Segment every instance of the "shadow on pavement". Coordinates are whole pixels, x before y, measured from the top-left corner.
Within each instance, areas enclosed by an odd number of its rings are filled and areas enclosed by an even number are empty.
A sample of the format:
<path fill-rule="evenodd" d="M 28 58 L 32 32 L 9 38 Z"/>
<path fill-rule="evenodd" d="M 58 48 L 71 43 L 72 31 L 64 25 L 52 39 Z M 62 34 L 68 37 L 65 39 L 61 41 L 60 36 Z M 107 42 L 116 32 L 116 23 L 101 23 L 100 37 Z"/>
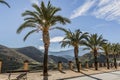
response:
<path fill-rule="evenodd" d="M 98 78 L 97 78 L 90 75 L 86 74 L 82 72 L 81 73 L 88 77 L 98 80 L 103 80 Z"/>

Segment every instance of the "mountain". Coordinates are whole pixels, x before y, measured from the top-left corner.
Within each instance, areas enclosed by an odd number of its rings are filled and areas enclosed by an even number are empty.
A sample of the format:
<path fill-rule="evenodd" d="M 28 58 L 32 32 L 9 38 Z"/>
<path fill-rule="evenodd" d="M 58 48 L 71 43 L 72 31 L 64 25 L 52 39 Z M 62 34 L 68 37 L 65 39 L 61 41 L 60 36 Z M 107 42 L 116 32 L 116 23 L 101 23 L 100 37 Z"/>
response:
<path fill-rule="evenodd" d="M 94 62 L 94 57 L 92 53 L 88 53 L 84 54 L 84 55 L 79 57 L 79 60 L 84 63 L 84 62 L 88 61 L 91 62 L 89 63 Z M 104 54 L 102 53 L 98 53 L 98 62 L 106 62 L 106 58 Z"/>
<path fill-rule="evenodd" d="M 50 51 L 49 50 L 49 55 L 60 56 L 65 58 L 69 61 L 73 60 L 74 56 L 74 50 L 72 48 L 71 50 L 61 51 L 56 52 Z M 79 56 L 81 56 L 88 52 L 89 51 L 84 51 L 83 48 L 79 48 L 79 54 L 78 52 Z"/>
<path fill-rule="evenodd" d="M 68 63 L 68 60 L 65 58 L 57 56 L 52 55 L 48 55 L 50 56 L 48 57 L 54 61 L 54 63 L 58 63 L 60 61 L 64 63 Z"/>
<path fill-rule="evenodd" d="M 34 47 L 30 46 L 29 47 L 17 48 L 15 49 L 16 51 L 21 53 L 22 54 L 27 56 L 39 62 L 43 62 L 43 53 L 41 51 Z"/>
<path fill-rule="evenodd" d="M 22 68 L 23 65 L 21 64 L 23 64 L 25 60 L 27 60 L 31 63 L 37 63 L 35 60 L 31 58 L 20 53 L 15 50 L 2 45 L 0 45 L 0 58 L 3 62 L 3 66 L 2 69 L 4 73 L 6 69 L 7 70 L 16 69 Z M 9 66 L 9 67 L 8 68 L 8 66 Z"/>
<path fill-rule="evenodd" d="M 22 63 L 26 60 L 28 60 L 30 62 L 35 62 L 35 60 L 31 59 L 31 58 L 20 53 L 13 49 L 9 48 L 5 46 L 0 45 L 0 54 L 6 56 L 8 60 L 9 59 L 18 61 Z M 1 57 L 0 57 L 1 59 L 3 58 Z"/>
<path fill-rule="evenodd" d="M 19 52 L 20 52 L 20 53 L 25 55 L 41 63 L 43 62 L 44 55 L 43 52 L 34 47 L 31 46 L 27 47 L 20 48 L 14 49 Z M 49 55 L 48 58 L 48 62 L 51 63 L 55 63 L 55 64 L 59 62 L 57 61 L 63 61 L 61 62 L 67 63 L 68 61 L 68 60 L 62 57 L 55 56 L 53 55 Z"/>
<path fill-rule="evenodd" d="M 3 62 L 2 72 L 7 72 L 5 71 L 12 70 L 21 69 L 23 68 L 23 64 L 25 60 L 28 60 L 29 61 L 29 65 L 30 69 L 36 69 L 34 68 L 43 69 L 43 66 L 42 65 L 44 56 L 43 52 L 36 48 L 31 46 L 20 48 L 9 48 L 5 46 L 1 45 L 0 46 L 0 58 Z M 49 62 L 48 66 L 52 68 L 57 67 L 58 62 L 61 61 L 65 64 L 69 63 L 68 62 L 68 60 L 63 57 L 56 56 L 52 55 L 49 55 L 48 58 L 48 64 Z"/>

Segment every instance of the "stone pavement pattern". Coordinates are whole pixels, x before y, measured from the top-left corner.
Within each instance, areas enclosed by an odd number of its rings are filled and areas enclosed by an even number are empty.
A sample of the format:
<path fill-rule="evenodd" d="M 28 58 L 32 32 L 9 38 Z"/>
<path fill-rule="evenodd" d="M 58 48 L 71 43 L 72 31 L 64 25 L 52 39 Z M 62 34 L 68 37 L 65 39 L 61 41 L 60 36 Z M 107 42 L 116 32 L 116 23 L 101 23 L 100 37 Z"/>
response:
<path fill-rule="evenodd" d="M 54 80 L 66 78 L 77 77 L 79 76 L 80 78 L 75 78 L 73 79 L 75 80 L 101 80 L 102 79 L 103 80 L 120 80 L 120 71 L 117 71 L 120 70 L 120 66 L 117 70 L 115 69 L 114 68 L 109 70 L 108 70 L 105 68 L 99 68 L 99 70 L 97 71 L 94 70 L 94 68 L 86 69 L 81 70 L 81 73 L 76 72 L 69 70 L 64 70 L 64 72 L 62 73 L 56 70 L 57 71 L 49 71 L 50 76 L 48 76 L 48 80 Z M 27 76 L 28 80 L 43 80 L 42 72 L 36 72 L 32 73 L 28 73 Z M 6 73 L 4 74 L 0 74 L 0 80 L 8 80 L 8 75 L 10 74 Z M 12 73 L 11 79 L 15 79 L 16 77 L 17 76 L 21 74 L 22 73 Z M 90 74 L 96 74 L 97 73 L 101 73 L 103 74 L 93 75 L 91 77 Z M 114 72 L 108 73 L 107 74 L 104 72 L 109 72 L 110 71 L 116 71 L 118 72 Z M 80 77 L 81 76 L 85 76 L 87 77 Z M 70 80 L 74 80 L 72 79 L 70 79 Z M 88 75 L 89 75 L 89 77 L 87 76 Z M 100 78 L 100 79 L 96 79 L 99 78 Z M 111 77 L 113 78 L 110 78 Z"/>
<path fill-rule="evenodd" d="M 92 75 L 81 77 L 76 78 L 66 79 L 64 80 L 120 80 L 120 71 L 116 71 L 116 72 L 105 73 L 101 74 Z"/>

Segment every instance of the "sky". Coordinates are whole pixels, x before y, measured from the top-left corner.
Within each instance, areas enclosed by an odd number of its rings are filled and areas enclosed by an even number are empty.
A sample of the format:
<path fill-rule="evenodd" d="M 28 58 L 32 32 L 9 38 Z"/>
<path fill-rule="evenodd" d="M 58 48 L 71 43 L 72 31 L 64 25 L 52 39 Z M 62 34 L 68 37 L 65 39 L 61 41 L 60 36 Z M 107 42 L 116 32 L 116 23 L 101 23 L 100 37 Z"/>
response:
<path fill-rule="evenodd" d="M 104 38 L 108 40 L 110 42 L 115 43 L 119 42 L 120 44 L 120 4 L 120 0 L 51 0 L 51 3 L 53 6 L 60 7 L 62 10 L 56 14 L 59 14 L 70 19 L 71 20 L 71 24 L 61 25 L 57 24 L 56 26 L 60 26 L 65 28 L 68 29 L 68 28 L 72 30 L 73 31 L 77 29 L 79 29 L 84 32 L 88 32 L 91 34 L 96 33 L 100 35 L 102 34 Z M 16 31 L 19 26 L 24 22 L 24 18 L 20 15 L 26 10 L 35 10 L 32 8 L 32 4 L 34 3 L 39 5 L 40 4 L 42 0 L 6 0 L 6 2 L 8 2 L 11 7 L 12 8 L 9 8 L 5 5 L 4 4 L 0 4 L 0 44 L 3 45 L 13 48 L 17 48 L 21 47 L 32 46 L 36 47 L 40 49 L 43 49 L 42 34 L 40 33 L 42 32 L 33 34 L 30 36 L 28 38 L 24 43 L 23 38 L 25 35 L 30 29 L 26 29 L 20 34 L 16 34 Z M 58 30 L 51 30 L 50 33 L 50 38 L 51 38 L 50 42 L 51 42 L 49 50 L 52 51 L 59 51 L 68 49 L 72 49 L 72 47 L 61 48 L 60 44 L 59 43 L 63 38 L 65 33 Z M 43 0 L 47 5 L 48 0 Z"/>

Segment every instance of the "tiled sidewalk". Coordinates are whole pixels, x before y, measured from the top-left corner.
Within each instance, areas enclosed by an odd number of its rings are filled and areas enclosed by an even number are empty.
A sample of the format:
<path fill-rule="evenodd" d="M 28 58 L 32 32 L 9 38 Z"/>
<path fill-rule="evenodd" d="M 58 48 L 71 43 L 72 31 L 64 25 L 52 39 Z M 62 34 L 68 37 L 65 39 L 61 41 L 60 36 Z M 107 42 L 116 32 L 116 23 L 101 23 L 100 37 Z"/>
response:
<path fill-rule="evenodd" d="M 59 80 L 59 79 L 68 78 L 76 77 L 90 75 L 91 74 L 104 73 L 112 71 L 113 72 L 114 71 L 119 71 L 120 69 L 119 67 L 117 70 L 116 69 L 112 69 L 108 70 L 105 68 L 100 68 L 98 69 L 100 70 L 96 71 L 92 68 L 88 69 L 85 69 L 81 70 L 81 72 L 80 73 L 69 70 L 66 70 L 62 73 L 58 71 L 49 71 L 49 73 L 48 80 L 54 80 L 58 79 Z M 28 73 L 27 76 L 28 80 L 43 80 L 42 72 L 36 72 L 32 73 Z M 0 74 L 0 80 L 8 80 L 8 75 L 10 74 L 7 73 L 5 74 Z M 22 73 L 12 73 L 11 79 L 16 79 L 14 78 Z"/>

